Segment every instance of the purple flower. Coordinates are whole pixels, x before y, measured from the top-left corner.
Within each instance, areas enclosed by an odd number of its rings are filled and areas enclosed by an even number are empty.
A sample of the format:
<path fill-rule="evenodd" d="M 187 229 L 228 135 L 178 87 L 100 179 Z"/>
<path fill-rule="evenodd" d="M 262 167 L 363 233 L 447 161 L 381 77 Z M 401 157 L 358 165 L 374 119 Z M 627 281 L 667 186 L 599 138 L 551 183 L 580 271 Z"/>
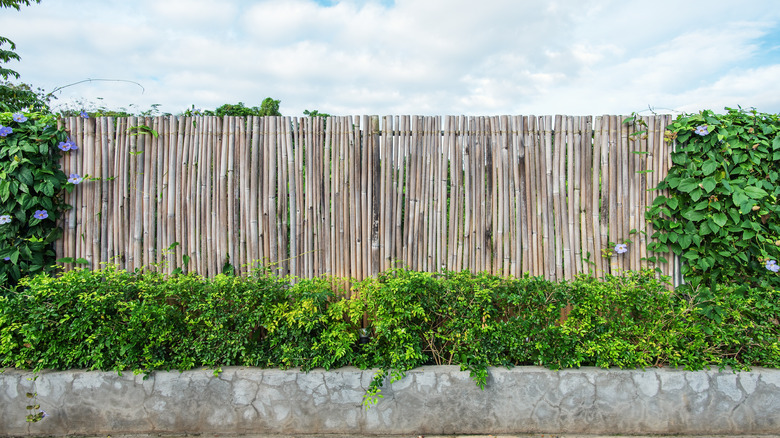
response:
<path fill-rule="evenodd" d="M 75 173 L 71 173 L 68 182 L 74 184 L 79 184 L 82 180 L 83 178 L 80 177 L 79 174 Z"/>
<path fill-rule="evenodd" d="M 780 265 L 777 264 L 777 261 L 773 260 L 768 260 L 765 266 L 769 271 L 777 273 L 780 269 Z"/>
<path fill-rule="evenodd" d="M 83 110 L 80 112 L 80 116 L 83 118 L 88 119 L 89 117 L 88 113 L 84 110 Z"/>
<path fill-rule="evenodd" d="M 6 224 L 11 222 L 11 216 L 6 214 L 7 215 L 0 215 L 0 225 L 2 224 Z"/>
<path fill-rule="evenodd" d="M 10 261 L 10 257 L 4 257 L 5 262 L 6 261 Z"/>
<path fill-rule="evenodd" d="M 627 245 L 623 243 L 624 244 L 617 244 L 614 249 L 615 252 L 619 254 L 621 254 L 627 252 Z"/>
<path fill-rule="evenodd" d="M 44 417 L 50 416 L 44 411 L 42 410 L 40 411 L 41 415 L 41 419 L 46 418 Z"/>
<path fill-rule="evenodd" d="M 8 135 L 13 133 L 13 129 L 10 127 L 3 127 L 1 124 L 0 127 L 0 137 L 5 137 Z"/>
<path fill-rule="evenodd" d="M 45 210 L 36 210 L 36 211 L 33 216 L 34 216 L 35 219 L 41 219 L 39 220 L 46 219 L 48 216 L 48 212 Z"/>
<path fill-rule="evenodd" d="M 28 119 L 23 114 L 19 113 L 15 113 L 12 115 L 12 119 L 18 123 L 22 123 L 27 121 Z"/>
<path fill-rule="evenodd" d="M 695 133 L 701 136 L 704 136 L 708 134 L 709 133 L 707 125 L 702 125 L 697 127 L 696 126 Z"/>
<path fill-rule="evenodd" d="M 74 142 L 69 139 L 68 140 L 68 141 L 59 143 L 58 148 L 62 150 L 62 151 L 66 151 L 77 150 L 78 148 Z"/>

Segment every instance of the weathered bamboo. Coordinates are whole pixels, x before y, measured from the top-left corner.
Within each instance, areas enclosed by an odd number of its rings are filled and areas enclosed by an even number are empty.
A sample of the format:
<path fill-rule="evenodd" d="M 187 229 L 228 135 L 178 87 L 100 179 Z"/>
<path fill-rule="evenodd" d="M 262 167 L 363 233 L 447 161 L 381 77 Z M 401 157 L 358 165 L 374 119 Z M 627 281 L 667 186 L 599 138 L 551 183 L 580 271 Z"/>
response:
<path fill-rule="evenodd" d="M 525 272 L 529 272 L 528 264 L 530 260 L 530 248 L 528 204 L 526 194 L 528 189 L 526 177 L 528 173 L 525 163 L 527 150 L 524 140 L 525 136 L 524 118 L 520 116 L 512 116 L 512 128 L 513 134 L 512 162 L 514 173 L 515 205 L 515 213 L 512 217 L 515 221 L 511 226 L 514 231 L 514 238 L 513 243 L 515 251 L 515 266 L 511 272 L 518 278 Z"/>
<path fill-rule="evenodd" d="M 553 179 L 553 169 L 555 166 L 553 151 L 553 120 L 552 116 L 544 116 L 541 122 L 540 130 L 543 137 L 544 163 L 543 167 L 545 174 L 543 181 L 542 191 L 546 196 L 543 200 L 544 221 L 545 225 L 543 241 L 544 241 L 546 268 L 545 277 L 554 280 L 562 279 L 557 270 L 557 264 L 556 260 L 560 257 L 561 248 L 557 244 L 557 239 L 555 239 L 555 232 L 554 189 L 554 184 L 558 183 Z"/>
<path fill-rule="evenodd" d="M 573 143 L 569 149 L 570 153 L 568 157 L 568 161 L 571 168 L 569 175 L 571 179 L 568 185 L 569 189 L 570 203 L 570 234 L 572 246 L 573 265 L 572 270 L 574 274 L 583 272 L 582 261 L 582 244 L 581 239 L 585 213 L 584 206 L 581 201 L 583 196 L 582 175 L 582 171 L 583 161 L 587 160 L 585 152 L 581 147 L 582 141 L 582 118 L 578 116 L 573 118 L 573 131 L 571 136 Z"/>
<path fill-rule="evenodd" d="M 565 136 L 565 131 L 562 125 L 560 115 L 556 115 L 555 118 L 554 150 L 552 154 L 552 163 L 554 163 L 552 173 L 552 185 L 554 215 L 553 215 L 555 243 L 555 271 L 556 279 L 564 279 L 564 262 L 563 258 L 565 253 L 564 249 L 566 244 L 563 230 L 565 217 L 563 214 L 562 190 L 565 194 L 565 174 L 563 170 L 565 165 L 565 159 L 563 155 L 563 140 Z"/>
<path fill-rule="evenodd" d="M 394 182 L 394 188 L 396 192 L 394 209 L 395 217 L 394 242 L 394 253 L 393 258 L 395 263 L 400 263 L 404 265 L 408 263 L 406 256 L 407 252 L 407 247 L 404 232 L 404 225 L 408 224 L 409 209 L 407 203 L 409 196 L 408 191 L 404 197 L 404 191 L 407 186 L 409 158 L 409 116 L 402 116 L 395 120 L 395 124 L 398 128 L 400 139 L 395 145 L 398 151 L 396 162 L 396 170 Z"/>
<path fill-rule="evenodd" d="M 115 160 L 114 125 L 115 121 L 113 117 L 106 117 L 101 120 L 103 135 L 102 141 L 103 145 L 103 152 L 101 166 L 102 203 L 101 210 L 102 215 L 101 228 L 101 262 L 106 263 L 112 260 L 114 253 L 113 229 L 114 227 L 113 222 L 114 218 L 112 214 L 111 207 L 115 202 L 113 194 L 112 186 L 117 184 L 110 179 L 116 175 L 112 173 L 112 166 Z"/>
<path fill-rule="evenodd" d="M 598 255 L 595 250 L 595 241 L 594 224 L 592 211 L 599 211 L 590 202 L 594 193 L 598 193 L 598 184 L 592 184 L 594 167 L 594 157 L 596 157 L 593 140 L 593 131 L 592 118 L 588 116 L 581 119 L 581 132 L 580 153 L 583 157 L 581 173 L 580 221 L 581 261 L 581 267 L 583 272 L 593 272 L 593 266 L 591 263 Z"/>
<path fill-rule="evenodd" d="M 175 242 L 180 242 L 166 259 L 169 272 L 188 254 L 191 269 L 208 276 L 220 271 L 227 260 L 241 273 L 248 269 L 251 261 L 265 259 L 277 272 L 309 277 L 328 273 L 363 278 L 391 268 L 397 260 L 417 270 L 461 269 L 518 275 L 527 272 L 556 280 L 593 269 L 597 274 L 648 267 L 646 245 L 653 228 L 644 221 L 644 210 L 657 196 L 652 190 L 671 165 L 661 135 L 669 117 L 643 117 L 648 129 L 646 137 L 633 135 L 638 125 L 622 124 L 623 117 L 556 117 L 554 126 L 552 117 L 383 117 L 381 131 L 378 117 L 342 117 L 297 119 L 265 117 L 248 120 L 233 118 L 166 118 L 127 118 L 90 120 L 72 118 L 64 122 L 80 149 L 63 155 L 63 171 L 100 178 L 98 182 L 86 181 L 65 198 L 75 207 L 61 218 L 66 234 L 55 246 L 58 255 L 92 258 L 93 265 L 113 258 L 130 270 L 163 260 L 156 257 Z M 629 253 L 602 260 L 602 249 L 630 238 Z M 674 275 L 677 265 L 657 262 L 654 266 Z"/>
<path fill-rule="evenodd" d="M 540 156 L 536 139 L 536 117 L 526 115 L 523 119 L 523 141 L 526 147 L 524 162 L 526 173 L 525 178 L 527 189 L 526 194 L 527 214 L 526 219 L 528 226 L 528 245 L 529 259 L 523 264 L 523 270 L 528 272 L 535 276 L 541 275 L 542 261 L 539 253 L 541 236 L 537 219 L 541 217 L 541 205 L 538 199 L 540 193 L 538 172 L 540 168 L 539 163 Z"/>

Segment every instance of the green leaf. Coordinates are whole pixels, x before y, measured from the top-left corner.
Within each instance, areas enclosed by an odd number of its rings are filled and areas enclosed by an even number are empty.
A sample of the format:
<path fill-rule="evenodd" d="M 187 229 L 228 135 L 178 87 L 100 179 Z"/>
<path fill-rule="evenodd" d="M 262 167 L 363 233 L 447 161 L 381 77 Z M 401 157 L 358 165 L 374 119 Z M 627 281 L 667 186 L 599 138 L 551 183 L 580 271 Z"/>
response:
<path fill-rule="evenodd" d="M 699 221 L 701 220 L 705 217 L 704 213 L 690 209 L 688 210 L 682 214 L 683 217 L 691 221 Z"/>
<path fill-rule="evenodd" d="M 764 197 L 768 196 L 768 193 L 764 190 L 760 188 L 752 186 L 747 186 L 744 190 L 747 195 L 754 199 L 761 199 Z"/>
<path fill-rule="evenodd" d="M 712 174 L 715 170 L 717 170 L 720 165 L 720 163 L 718 163 L 712 160 L 708 160 L 702 164 L 702 171 L 704 175 L 708 175 Z"/>
<path fill-rule="evenodd" d="M 21 167 L 17 176 L 18 180 L 22 183 L 27 186 L 33 186 L 34 182 L 32 171 L 27 167 Z"/>
<path fill-rule="evenodd" d="M 678 242 L 680 245 L 682 249 L 686 249 L 691 246 L 692 240 L 691 236 L 687 234 L 682 234 L 678 240 Z"/>
<path fill-rule="evenodd" d="M 723 227 L 726 223 L 727 221 L 727 217 L 725 213 L 720 212 L 713 214 L 713 220 L 719 227 Z"/>
<path fill-rule="evenodd" d="M 689 193 L 698 188 L 699 184 L 698 180 L 691 178 L 684 178 L 680 183 L 677 189 L 682 192 Z"/>
<path fill-rule="evenodd" d="M 701 184 L 704 189 L 708 193 L 712 192 L 715 188 L 717 184 L 714 177 L 711 176 L 704 179 Z"/>
<path fill-rule="evenodd" d="M 668 198 L 666 201 L 666 205 L 673 210 L 677 208 L 679 204 L 679 199 L 675 197 L 673 198 Z"/>

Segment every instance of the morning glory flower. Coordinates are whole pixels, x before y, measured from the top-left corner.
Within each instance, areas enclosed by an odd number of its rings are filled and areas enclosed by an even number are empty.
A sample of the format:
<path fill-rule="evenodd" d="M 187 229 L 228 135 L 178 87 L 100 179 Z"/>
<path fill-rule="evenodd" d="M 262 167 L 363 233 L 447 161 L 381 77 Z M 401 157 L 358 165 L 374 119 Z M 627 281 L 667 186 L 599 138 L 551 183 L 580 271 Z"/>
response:
<path fill-rule="evenodd" d="M 707 125 L 702 125 L 697 127 L 696 126 L 695 133 L 701 136 L 704 136 L 708 134 L 709 133 Z"/>
<path fill-rule="evenodd" d="M 79 184 L 82 180 L 83 178 L 80 177 L 79 174 L 75 173 L 71 173 L 68 182 L 74 184 Z"/>
<path fill-rule="evenodd" d="M 776 273 L 780 270 L 780 265 L 777 264 L 777 261 L 773 260 L 768 260 L 766 263 L 765 267 L 769 270 Z"/>
<path fill-rule="evenodd" d="M 627 245 L 623 243 L 621 244 L 617 244 L 614 249 L 615 252 L 619 254 L 621 254 L 627 252 Z"/>
<path fill-rule="evenodd" d="M 34 216 L 35 219 L 41 219 L 39 220 L 46 219 L 48 216 L 48 212 L 45 210 L 36 210 L 33 216 Z"/>
<path fill-rule="evenodd" d="M 22 123 L 28 120 L 23 114 L 19 113 L 15 113 L 12 115 L 12 119 L 18 123 Z"/>
<path fill-rule="evenodd" d="M 10 127 L 5 127 L 1 125 L 0 126 L 0 137 L 5 137 L 8 135 L 13 133 L 13 129 Z"/>
<path fill-rule="evenodd" d="M 78 148 L 74 142 L 69 139 L 68 140 L 68 141 L 59 143 L 58 148 L 62 150 L 62 151 L 66 151 L 77 150 Z"/>
<path fill-rule="evenodd" d="M 11 216 L 6 214 L 7 215 L 0 215 L 0 225 L 2 224 L 6 224 L 11 222 Z"/>
<path fill-rule="evenodd" d="M 5 262 L 6 261 L 9 261 L 10 259 L 10 257 L 4 257 Z"/>
<path fill-rule="evenodd" d="M 80 116 L 83 118 L 88 119 L 89 117 L 88 113 L 84 110 L 83 110 L 80 112 Z"/>

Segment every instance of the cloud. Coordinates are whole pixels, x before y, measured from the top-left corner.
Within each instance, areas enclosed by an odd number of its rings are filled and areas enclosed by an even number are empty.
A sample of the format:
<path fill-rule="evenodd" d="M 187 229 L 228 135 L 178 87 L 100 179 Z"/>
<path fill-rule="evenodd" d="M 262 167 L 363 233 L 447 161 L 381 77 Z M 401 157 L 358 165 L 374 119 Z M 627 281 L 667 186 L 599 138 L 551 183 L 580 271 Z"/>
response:
<path fill-rule="evenodd" d="M 280 100 L 283 114 L 300 115 L 305 108 L 340 114 L 592 114 L 630 112 L 650 105 L 688 110 L 710 102 L 754 100 L 761 111 L 780 112 L 780 97 L 767 82 L 776 71 L 780 13 L 771 0 L 747 3 L 660 0 L 647 5 L 614 0 L 546 1 L 486 0 L 478 3 L 464 0 L 331 1 L 293 0 L 138 0 L 48 0 L 38 5 L 0 14 L 0 33 L 16 41 L 23 62 L 9 66 L 21 72 L 23 80 L 48 89 L 87 78 L 119 78 L 140 82 L 147 91 L 126 83 L 94 82 L 67 88 L 60 95 L 61 99 L 97 100 L 110 107 L 147 106 L 161 102 L 163 111 L 178 112 L 192 105 L 206 109 L 240 101 L 256 106 L 268 95 Z"/>

